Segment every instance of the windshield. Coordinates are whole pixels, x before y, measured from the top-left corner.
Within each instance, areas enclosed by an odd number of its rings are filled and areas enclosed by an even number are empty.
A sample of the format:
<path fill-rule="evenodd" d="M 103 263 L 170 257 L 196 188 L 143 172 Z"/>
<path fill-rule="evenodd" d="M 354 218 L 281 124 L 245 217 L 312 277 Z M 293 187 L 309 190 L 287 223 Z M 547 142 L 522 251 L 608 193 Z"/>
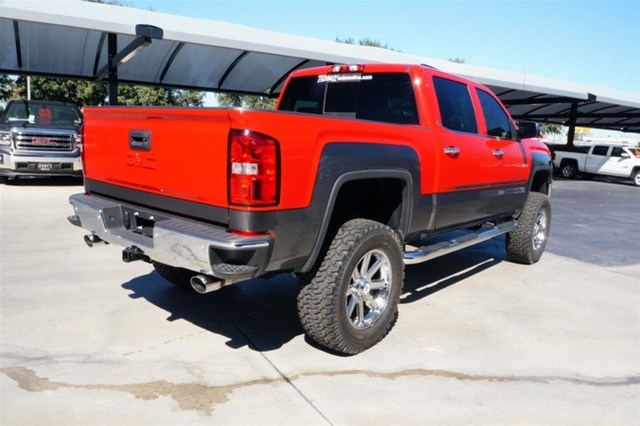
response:
<path fill-rule="evenodd" d="M 8 106 L 2 118 L 2 123 L 23 123 L 47 125 L 79 125 L 81 122 L 80 114 L 77 108 L 72 105 L 56 104 L 34 101 L 20 101 L 16 102 L 11 102 Z"/>
<path fill-rule="evenodd" d="M 629 147 L 629 151 L 636 157 L 640 158 L 640 149 L 630 148 Z"/>

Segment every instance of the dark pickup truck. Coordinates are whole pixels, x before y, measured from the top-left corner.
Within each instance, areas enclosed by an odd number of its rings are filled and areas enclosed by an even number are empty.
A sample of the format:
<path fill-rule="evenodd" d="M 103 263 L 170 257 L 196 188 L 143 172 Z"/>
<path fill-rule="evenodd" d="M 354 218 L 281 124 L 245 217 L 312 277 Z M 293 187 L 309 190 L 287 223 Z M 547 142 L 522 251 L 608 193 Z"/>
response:
<path fill-rule="evenodd" d="M 89 231 L 84 240 L 91 246 L 105 241 L 123 247 L 123 261 L 149 261 L 166 280 L 205 293 L 243 280 L 283 272 L 297 273 L 303 283 L 298 298 L 299 317 L 308 336 L 329 349 L 353 355 L 381 341 L 396 321 L 406 265 L 418 263 L 506 234 L 506 250 L 509 260 L 527 264 L 537 262 L 545 250 L 551 219 L 549 197 L 553 171 L 547 146 L 517 131 L 516 125 L 495 95 L 482 85 L 421 65 L 370 64 L 319 67 L 295 72 L 288 78 L 275 110 L 113 107 L 85 109 L 84 138 L 85 193 L 71 196 L 74 213 L 68 220 Z"/>

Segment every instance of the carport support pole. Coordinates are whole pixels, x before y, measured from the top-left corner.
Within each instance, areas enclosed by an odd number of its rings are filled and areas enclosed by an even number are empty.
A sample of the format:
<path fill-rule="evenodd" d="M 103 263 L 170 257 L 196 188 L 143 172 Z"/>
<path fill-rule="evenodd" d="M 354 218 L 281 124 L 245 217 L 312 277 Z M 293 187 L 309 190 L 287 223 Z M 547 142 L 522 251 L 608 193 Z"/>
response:
<path fill-rule="evenodd" d="M 109 65 L 108 80 L 108 101 L 109 105 L 117 105 L 118 73 L 118 69 L 117 64 L 114 64 L 114 59 L 117 54 L 117 34 L 109 33 L 108 36 L 108 61 Z"/>
<path fill-rule="evenodd" d="M 577 117 L 578 107 L 578 102 L 572 102 L 570 112 L 569 120 L 567 124 L 569 129 L 568 128 L 567 141 L 567 146 L 574 147 L 575 131 Z"/>

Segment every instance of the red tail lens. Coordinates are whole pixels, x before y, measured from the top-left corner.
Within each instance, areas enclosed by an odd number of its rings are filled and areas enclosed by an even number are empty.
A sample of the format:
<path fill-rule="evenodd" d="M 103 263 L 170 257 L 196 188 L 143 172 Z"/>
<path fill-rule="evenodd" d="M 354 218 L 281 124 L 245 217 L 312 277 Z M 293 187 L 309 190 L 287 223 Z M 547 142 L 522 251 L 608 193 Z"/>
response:
<path fill-rule="evenodd" d="M 229 163 L 229 200 L 230 204 L 246 206 L 263 206 L 276 205 L 279 201 L 279 149 L 277 141 L 265 135 L 245 130 L 232 130 L 230 136 Z"/>
<path fill-rule="evenodd" d="M 363 72 L 365 66 L 361 65 L 336 65 L 331 68 L 331 73 L 340 73 L 359 72 Z"/>

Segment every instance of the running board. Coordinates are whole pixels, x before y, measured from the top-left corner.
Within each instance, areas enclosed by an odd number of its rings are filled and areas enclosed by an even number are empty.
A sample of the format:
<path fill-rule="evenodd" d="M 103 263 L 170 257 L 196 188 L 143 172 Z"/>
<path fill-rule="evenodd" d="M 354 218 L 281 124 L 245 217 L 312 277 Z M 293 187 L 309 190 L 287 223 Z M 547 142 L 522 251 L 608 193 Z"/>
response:
<path fill-rule="evenodd" d="M 430 245 L 417 248 L 413 248 L 413 250 L 404 252 L 404 264 L 411 265 L 421 263 L 450 253 L 470 247 L 511 231 L 517 227 L 517 221 L 504 222 L 490 227 L 484 227 L 477 231 L 466 234 L 448 241 L 440 242 Z"/>

